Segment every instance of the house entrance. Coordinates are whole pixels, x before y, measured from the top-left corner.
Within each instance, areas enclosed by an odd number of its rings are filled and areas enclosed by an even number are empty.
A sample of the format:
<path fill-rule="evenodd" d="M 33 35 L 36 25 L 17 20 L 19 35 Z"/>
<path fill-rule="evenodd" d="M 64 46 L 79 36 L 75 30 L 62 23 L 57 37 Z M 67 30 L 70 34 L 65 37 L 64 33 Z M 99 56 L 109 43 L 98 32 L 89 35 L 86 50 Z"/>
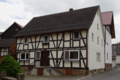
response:
<path fill-rule="evenodd" d="M 41 66 L 49 66 L 49 52 L 47 51 L 42 51 L 41 54 Z"/>

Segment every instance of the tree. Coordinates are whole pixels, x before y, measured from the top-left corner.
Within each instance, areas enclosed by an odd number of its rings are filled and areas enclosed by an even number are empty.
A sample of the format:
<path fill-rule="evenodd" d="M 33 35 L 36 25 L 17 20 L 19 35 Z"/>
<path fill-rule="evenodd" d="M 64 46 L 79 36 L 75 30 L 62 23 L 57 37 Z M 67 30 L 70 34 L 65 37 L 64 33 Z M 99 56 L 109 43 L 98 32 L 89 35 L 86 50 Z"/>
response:
<path fill-rule="evenodd" d="M 0 66 L 0 71 L 6 71 L 7 75 L 9 76 L 16 77 L 17 73 L 22 73 L 22 70 L 19 64 L 12 56 L 8 55 L 6 55 L 2 60 Z"/>

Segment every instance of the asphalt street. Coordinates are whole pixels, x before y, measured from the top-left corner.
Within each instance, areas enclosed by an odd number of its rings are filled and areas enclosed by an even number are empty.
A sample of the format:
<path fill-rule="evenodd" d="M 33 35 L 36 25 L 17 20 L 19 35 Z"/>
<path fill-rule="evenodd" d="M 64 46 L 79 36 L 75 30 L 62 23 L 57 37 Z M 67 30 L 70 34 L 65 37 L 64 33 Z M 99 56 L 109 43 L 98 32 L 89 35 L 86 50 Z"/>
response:
<path fill-rule="evenodd" d="M 118 68 L 117 68 L 113 70 L 106 72 L 102 74 L 96 75 L 98 76 L 92 76 L 87 78 L 81 79 L 77 79 L 80 80 L 120 80 L 120 67 Z"/>

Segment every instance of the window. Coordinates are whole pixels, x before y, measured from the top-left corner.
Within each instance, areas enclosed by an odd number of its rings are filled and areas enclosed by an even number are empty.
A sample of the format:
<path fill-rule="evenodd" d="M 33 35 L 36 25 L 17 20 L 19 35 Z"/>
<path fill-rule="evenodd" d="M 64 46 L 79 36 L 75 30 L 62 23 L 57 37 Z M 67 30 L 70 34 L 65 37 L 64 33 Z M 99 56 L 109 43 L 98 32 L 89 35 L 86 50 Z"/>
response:
<path fill-rule="evenodd" d="M 22 60 L 28 60 L 29 58 L 29 53 L 21 53 L 20 58 Z"/>
<path fill-rule="evenodd" d="M 96 56 L 97 61 L 99 62 L 100 60 L 100 53 L 97 53 Z"/>
<path fill-rule="evenodd" d="M 92 33 L 92 41 L 94 41 L 94 33 Z"/>
<path fill-rule="evenodd" d="M 103 47 L 103 40 L 101 40 L 101 44 Z"/>
<path fill-rule="evenodd" d="M 99 37 L 97 37 L 97 44 L 99 44 Z"/>
<path fill-rule="evenodd" d="M 49 37 L 50 36 L 46 35 L 44 36 L 43 37 L 43 43 L 48 43 L 49 41 Z"/>
<path fill-rule="evenodd" d="M 97 28 L 99 31 L 99 24 L 97 22 Z"/>
<path fill-rule="evenodd" d="M 107 61 L 108 59 L 108 52 L 107 54 Z"/>
<path fill-rule="evenodd" d="M 28 44 L 28 37 L 24 37 L 24 44 Z"/>
<path fill-rule="evenodd" d="M 36 52 L 35 57 L 35 59 L 40 59 L 41 57 L 41 52 L 39 51 L 40 52 Z"/>
<path fill-rule="evenodd" d="M 65 50 L 64 53 L 64 60 L 79 60 L 79 50 Z"/>
<path fill-rule="evenodd" d="M 79 39 L 79 32 L 74 32 L 73 35 L 74 39 Z"/>

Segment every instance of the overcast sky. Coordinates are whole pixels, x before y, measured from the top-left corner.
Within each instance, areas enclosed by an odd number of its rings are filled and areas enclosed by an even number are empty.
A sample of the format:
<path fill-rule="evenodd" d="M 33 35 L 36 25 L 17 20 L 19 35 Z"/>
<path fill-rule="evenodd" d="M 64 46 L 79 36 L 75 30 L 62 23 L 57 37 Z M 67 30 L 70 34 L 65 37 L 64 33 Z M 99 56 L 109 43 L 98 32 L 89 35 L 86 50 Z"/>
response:
<path fill-rule="evenodd" d="M 25 26 L 33 17 L 45 15 L 56 13 L 67 11 L 69 10 L 69 8 L 77 9 L 86 8 L 84 7 L 89 7 L 93 6 L 100 5 L 101 11 L 102 12 L 109 11 L 113 11 L 114 15 L 115 31 L 116 38 L 112 40 L 112 43 L 115 43 L 120 42 L 120 35 L 119 37 L 120 31 L 120 27 L 119 29 L 120 25 L 120 0 L 0 0 L 0 32 L 2 32 L 6 29 L 14 22 L 16 22 L 22 25 L 23 26 Z"/>

